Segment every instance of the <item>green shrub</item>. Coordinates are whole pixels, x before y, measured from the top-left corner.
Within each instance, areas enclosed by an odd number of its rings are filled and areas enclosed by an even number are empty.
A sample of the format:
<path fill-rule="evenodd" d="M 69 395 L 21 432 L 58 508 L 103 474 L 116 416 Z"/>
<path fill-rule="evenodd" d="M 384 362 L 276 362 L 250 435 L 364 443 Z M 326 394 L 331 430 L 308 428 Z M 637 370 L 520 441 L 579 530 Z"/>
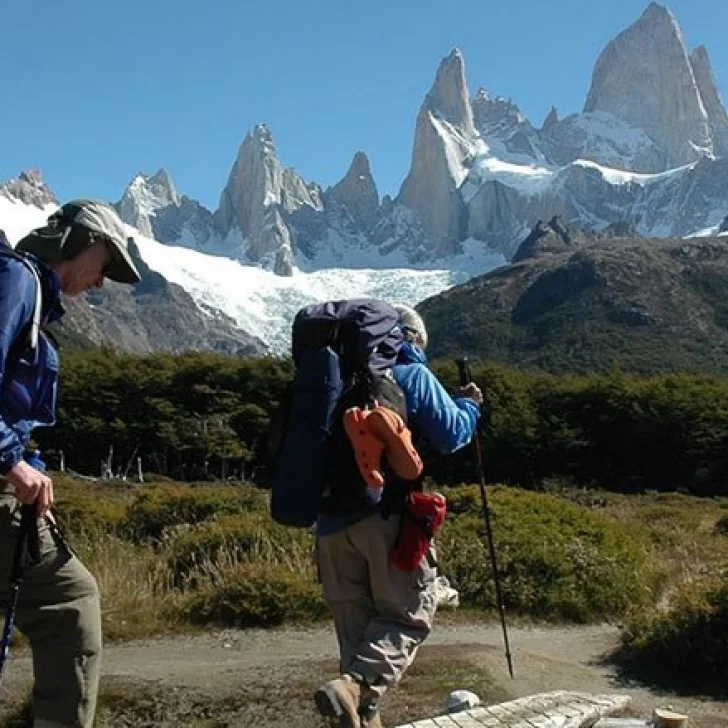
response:
<path fill-rule="evenodd" d="M 183 584 L 193 570 L 201 566 L 215 565 L 224 561 L 244 561 L 248 562 L 282 564 L 294 569 L 304 568 L 312 561 L 313 539 L 308 531 L 286 528 L 273 522 L 267 514 L 258 512 L 228 515 L 192 526 L 184 525 L 170 529 L 166 532 L 163 544 L 168 566 L 174 576 L 175 583 Z"/>
<path fill-rule="evenodd" d="M 72 539 L 86 535 L 96 535 L 110 533 L 119 534 L 125 519 L 126 510 L 133 497 L 134 487 L 126 484 L 111 483 L 106 481 L 80 480 L 61 473 L 52 474 L 54 485 L 55 502 L 53 509 L 61 528 Z"/>
<path fill-rule="evenodd" d="M 183 524 L 194 524 L 226 514 L 263 510 L 267 503 L 267 494 L 251 486 L 202 486 L 159 485 L 149 487 L 139 491 L 135 499 L 128 509 L 125 524 L 126 529 L 138 540 L 150 539 L 159 540 L 166 528 Z"/>
<path fill-rule="evenodd" d="M 662 685 L 670 689 L 693 690 L 721 695 L 728 694 L 728 653 L 725 648 L 728 638 L 728 586 L 723 584 L 701 585 L 693 583 L 684 585 L 673 600 L 671 608 L 667 611 L 652 610 L 635 615 L 624 632 L 618 660 L 629 673 Z"/>
<path fill-rule="evenodd" d="M 728 535 L 728 516 L 722 516 L 717 522 L 715 526 L 715 533 L 722 535 Z"/>
<path fill-rule="evenodd" d="M 642 544 L 611 518 L 554 496 L 491 486 L 488 493 L 501 585 L 506 606 L 513 611 L 534 617 L 582 622 L 614 618 L 624 614 L 632 607 L 647 602 L 652 576 Z M 448 501 L 454 504 L 454 515 L 450 516 L 439 541 L 442 569 L 460 593 L 462 603 L 482 608 L 496 605 L 492 571 L 477 488 L 472 486 L 446 490 Z"/>
<path fill-rule="evenodd" d="M 123 503 L 107 500 L 99 497 L 98 493 L 80 496 L 77 492 L 69 496 L 65 494 L 57 499 L 54 506 L 54 512 L 63 531 L 73 538 L 77 537 L 83 534 L 108 533 L 119 533 L 126 516 L 126 507 Z"/>
<path fill-rule="evenodd" d="M 206 581 L 187 596 L 181 610 L 186 619 L 195 624 L 212 624 L 235 628 L 276 626 L 288 621 L 308 621 L 321 618 L 329 613 L 319 586 L 314 580 L 312 571 L 302 573 L 283 565 L 237 562 L 208 573 Z"/>

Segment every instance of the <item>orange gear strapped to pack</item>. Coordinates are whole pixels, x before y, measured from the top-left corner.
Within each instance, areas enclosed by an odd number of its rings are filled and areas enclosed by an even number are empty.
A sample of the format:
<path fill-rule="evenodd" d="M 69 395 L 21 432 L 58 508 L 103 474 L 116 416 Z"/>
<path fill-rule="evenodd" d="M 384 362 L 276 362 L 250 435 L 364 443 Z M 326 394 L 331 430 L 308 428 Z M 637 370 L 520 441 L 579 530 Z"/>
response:
<path fill-rule="evenodd" d="M 385 454 L 390 465 L 397 475 L 407 480 L 413 480 L 421 474 L 423 467 L 421 459 L 412 443 L 411 434 L 401 417 L 391 409 L 376 404 L 373 408 L 363 410 L 358 407 L 349 408 L 344 413 L 344 428 L 353 447 L 358 467 L 367 485 L 372 488 L 380 488 L 384 486 L 384 477 L 382 471 L 381 456 Z"/>

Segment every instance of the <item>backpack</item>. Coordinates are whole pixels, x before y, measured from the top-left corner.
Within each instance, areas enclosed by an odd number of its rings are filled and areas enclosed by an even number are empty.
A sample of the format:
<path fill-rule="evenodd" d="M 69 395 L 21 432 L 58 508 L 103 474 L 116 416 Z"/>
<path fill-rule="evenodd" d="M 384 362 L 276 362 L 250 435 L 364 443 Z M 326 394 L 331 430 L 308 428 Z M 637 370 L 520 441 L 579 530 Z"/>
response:
<path fill-rule="evenodd" d="M 271 433 L 273 460 L 271 515 L 276 522 L 290 526 L 307 527 L 313 524 L 320 513 L 343 515 L 360 512 L 372 505 L 364 478 L 359 470 L 351 443 L 343 429 L 344 412 L 351 407 L 365 407 L 375 402 L 395 411 L 406 423 L 406 404 L 404 395 L 391 373 L 403 341 L 397 312 L 389 304 L 371 299 L 353 299 L 313 305 L 302 308 L 295 317 L 292 329 L 292 353 L 297 372 L 284 397 Z M 389 472 L 386 479 L 387 489 L 396 478 Z"/>
<path fill-rule="evenodd" d="M 42 305 L 42 287 L 37 269 L 25 255 L 16 251 L 4 242 L 0 242 L 0 256 L 16 260 L 23 264 L 33 277 L 36 289 L 35 301 L 32 318 L 10 347 L 9 356 L 16 357 L 27 348 L 34 352 L 37 348 L 41 325 Z"/>

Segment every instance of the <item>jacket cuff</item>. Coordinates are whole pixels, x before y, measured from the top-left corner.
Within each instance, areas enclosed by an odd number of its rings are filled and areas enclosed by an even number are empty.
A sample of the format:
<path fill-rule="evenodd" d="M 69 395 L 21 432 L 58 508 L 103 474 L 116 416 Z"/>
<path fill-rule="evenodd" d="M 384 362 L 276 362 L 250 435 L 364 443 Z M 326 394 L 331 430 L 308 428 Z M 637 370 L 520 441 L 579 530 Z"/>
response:
<path fill-rule="evenodd" d="M 12 469 L 15 465 L 23 459 L 24 448 L 21 444 L 16 447 L 12 448 L 4 453 L 0 454 L 0 475 L 6 475 L 8 471 Z"/>

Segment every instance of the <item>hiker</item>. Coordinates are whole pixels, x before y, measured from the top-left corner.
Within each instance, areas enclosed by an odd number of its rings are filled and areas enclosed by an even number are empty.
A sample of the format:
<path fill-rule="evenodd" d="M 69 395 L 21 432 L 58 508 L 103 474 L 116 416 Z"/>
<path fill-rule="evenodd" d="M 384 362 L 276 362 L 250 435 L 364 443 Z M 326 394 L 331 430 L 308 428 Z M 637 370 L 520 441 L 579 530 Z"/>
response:
<path fill-rule="evenodd" d="M 314 696 L 320 713 L 344 728 L 379 728 L 382 724 L 378 709 L 382 695 L 399 681 L 431 629 L 436 608 L 436 562 L 434 544 L 428 539 L 425 544 L 426 555 L 414 564 L 411 571 L 403 571 L 394 564 L 391 555 L 401 527 L 405 493 L 388 498 L 386 484 L 381 502 L 354 514 L 338 515 L 320 513 L 317 522 L 317 562 L 324 595 L 333 614 L 340 653 L 340 676 L 322 686 Z M 473 382 L 462 388 L 457 397 L 451 398 L 426 365 L 427 333 L 422 319 L 414 309 L 403 305 L 395 305 L 405 340 L 392 371 L 395 381 L 404 392 L 409 427 L 443 453 L 455 451 L 470 442 L 475 431 L 483 398 L 480 390 Z"/>
<path fill-rule="evenodd" d="M 102 644 L 99 592 L 94 578 L 64 542 L 50 513 L 54 501 L 53 482 L 27 447 L 34 426 L 54 424 L 58 367 L 56 346 L 43 327 L 64 315 L 59 293 L 75 296 L 103 285 L 105 278 L 132 285 L 141 279 L 130 257 L 124 226 L 112 206 L 97 201 L 79 200 L 67 203 L 48 218 L 47 225 L 32 231 L 17 243 L 14 254 L 8 247 L 0 251 L 0 580 L 0 599 L 7 600 L 8 579 L 19 534 L 20 504 L 35 504 L 38 513 L 29 536 L 29 550 L 20 587 L 15 623 L 28 638 L 33 655 L 34 675 L 33 706 L 34 728 L 91 728 L 94 721 Z"/>

